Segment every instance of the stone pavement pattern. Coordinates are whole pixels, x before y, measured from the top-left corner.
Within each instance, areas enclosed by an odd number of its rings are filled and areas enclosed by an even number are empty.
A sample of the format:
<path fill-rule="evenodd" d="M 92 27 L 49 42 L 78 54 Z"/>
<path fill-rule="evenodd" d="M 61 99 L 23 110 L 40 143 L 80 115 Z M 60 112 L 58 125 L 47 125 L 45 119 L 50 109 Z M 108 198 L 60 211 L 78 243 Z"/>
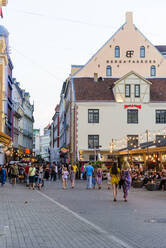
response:
<path fill-rule="evenodd" d="M 127 248 L 136 247 L 151 248 L 166 248 L 166 237 L 165 233 L 166 223 L 156 223 L 155 219 L 166 220 L 166 192 L 151 192 L 139 190 L 132 190 L 130 193 L 129 202 L 125 203 L 122 201 L 112 202 L 112 192 L 105 188 L 100 191 L 96 190 L 87 191 L 85 188 L 85 182 L 78 182 L 75 189 L 62 190 L 60 182 L 47 182 L 41 194 L 36 191 L 29 190 L 22 185 L 16 185 L 16 187 L 6 184 L 4 188 L 0 188 L 0 248 L 57 248 L 65 248 L 100 247 Z M 67 207 L 69 209 L 57 204 L 57 202 Z M 122 199 L 122 195 L 120 192 L 119 199 Z"/>

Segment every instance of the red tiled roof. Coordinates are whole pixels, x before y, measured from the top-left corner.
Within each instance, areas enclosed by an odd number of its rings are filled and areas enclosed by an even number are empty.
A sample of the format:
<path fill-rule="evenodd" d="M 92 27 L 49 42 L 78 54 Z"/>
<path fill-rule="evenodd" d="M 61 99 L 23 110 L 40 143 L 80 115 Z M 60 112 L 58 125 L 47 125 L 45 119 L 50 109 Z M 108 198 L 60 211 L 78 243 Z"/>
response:
<path fill-rule="evenodd" d="M 114 83 L 119 80 L 117 79 L 119 78 L 105 78 L 101 81 L 95 82 L 93 78 L 74 78 L 74 84 L 76 101 L 92 101 L 115 101 L 114 95 L 113 92 Z M 163 101 L 166 102 L 166 78 L 147 78 L 148 81 L 152 83 L 152 85 L 150 85 L 150 101 L 155 102 Z"/>
<path fill-rule="evenodd" d="M 159 102 L 160 101 L 166 102 L 166 78 L 149 78 L 148 80 L 148 78 L 146 79 L 152 83 L 152 85 L 150 87 L 150 99 L 152 102 L 155 101 Z"/>
<path fill-rule="evenodd" d="M 114 82 L 118 80 L 117 78 L 105 78 L 104 81 L 100 81 L 96 82 L 95 83 L 94 78 L 74 78 L 74 84 L 76 100 L 78 101 L 85 100 L 83 101 L 90 100 L 98 100 L 98 101 L 102 100 L 115 101 L 112 89 L 113 85 L 114 87 Z"/>

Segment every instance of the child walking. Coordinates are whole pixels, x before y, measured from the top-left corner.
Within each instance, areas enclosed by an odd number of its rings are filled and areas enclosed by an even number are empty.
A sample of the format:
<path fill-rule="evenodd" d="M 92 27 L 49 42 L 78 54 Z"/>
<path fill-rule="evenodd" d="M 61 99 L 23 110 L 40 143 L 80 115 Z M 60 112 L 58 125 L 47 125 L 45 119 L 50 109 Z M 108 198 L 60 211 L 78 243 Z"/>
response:
<path fill-rule="evenodd" d="M 102 184 L 102 170 L 103 169 L 99 168 L 97 170 L 97 180 L 98 188 L 100 191 Z"/>
<path fill-rule="evenodd" d="M 65 166 L 62 172 L 62 179 L 63 185 L 63 189 L 66 189 L 67 187 L 67 181 L 69 173 L 70 172 L 68 172 L 66 167 Z"/>

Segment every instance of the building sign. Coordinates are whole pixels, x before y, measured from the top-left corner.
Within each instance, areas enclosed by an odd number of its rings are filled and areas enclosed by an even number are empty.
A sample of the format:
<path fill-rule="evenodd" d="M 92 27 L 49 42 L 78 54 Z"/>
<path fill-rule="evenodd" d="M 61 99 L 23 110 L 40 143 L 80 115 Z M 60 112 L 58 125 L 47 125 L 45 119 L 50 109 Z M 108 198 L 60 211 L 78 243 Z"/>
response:
<path fill-rule="evenodd" d="M 141 109 L 141 105 L 135 105 L 131 104 L 133 105 L 124 105 L 124 109 L 131 107 L 135 107 Z"/>
<path fill-rule="evenodd" d="M 127 51 L 126 52 L 126 57 L 131 58 L 133 56 L 134 52 L 133 50 L 129 50 Z"/>
<path fill-rule="evenodd" d="M 139 59 L 135 60 L 130 60 L 132 59 L 127 60 L 123 60 L 119 59 L 120 60 L 115 59 L 117 60 L 107 60 L 106 63 L 113 63 L 111 64 L 116 63 L 116 64 L 118 63 L 122 64 L 120 63 L 131 63 L 129 64 L 136 63 L 141 63 L 141 64 L 143 63 L 148 64 L 146 63 L 152 64 L 153 63 L 154 64 L 158 62 L 155 60 L 148 60 L 146 59 L 142 60 L 144 59 L 138 60 Z"/>
<path fill-rule="evenodd" d="M 28 154 L 30 153 L 30 149 L 25 149 L 25 153 Z"/>
<path fill-rule="evenodd" d="M 69 150 L 65 148 L 61 148 L 60 152 L 61 151 L 63 153 L 67 153 L 68 151 Z"/>

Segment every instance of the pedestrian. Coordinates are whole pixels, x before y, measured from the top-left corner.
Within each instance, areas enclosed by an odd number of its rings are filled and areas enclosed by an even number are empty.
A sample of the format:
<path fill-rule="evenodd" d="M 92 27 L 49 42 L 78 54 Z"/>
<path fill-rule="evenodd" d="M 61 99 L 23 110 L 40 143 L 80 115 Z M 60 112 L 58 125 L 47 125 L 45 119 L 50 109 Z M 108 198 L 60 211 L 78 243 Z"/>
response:
<path fill-rule="evenodd" d="M 35 181 L 36 169 L 34 165 L 35 164 L 31 165 L 31 167 L 29 169 L 29 189 L 31 189 L 31 187 L 34 191 L 35 187 Z"/>
<path fill-rule="evenodd" d="M 29 164 L 26 164 L 25 169 L 25 177 L 26 187 L 30 186 L 29 185 L 29 168 L 30 168 Z"/>
<path fill-rule="evenodd" d="M 96 177 L 97 180 L 98 188 L 100 191 L 102 184 L 102 168 L 98 168 L 97 171 L 97 179 Z"/>
<path fill-rule="evenodd" d="M 53 164 L 52 168 L 51 169 L 51 179 L 49 180 L 53 181 L 51 180 L 55 181 L 56 179 L 55 165 Z"/>
<path fill-rule="evenodd" d="M 50 174 L 50 170 L 48 164 L 47 167 L 45 169 L 45 175 L 44 176 L 47 181 L 49 180 Z"/>
<path fill-rule="evenodd" d="M 96 181 L 97 174 L 97 170 L 98 169 L 94 168 L 92 176 L 92 182 L 93 188 L 94 190 L 96 186 L 96 182 L 97 180 Z"/>
<path fill-rule="evenodd" d="M 93 166 L 89 163 L 90 164 L 86 165 L 86 169 L 84 170 L 86 170 L 86 174 L 87 184 L 86 185 L 87 189 L 91 189 L 92 187 L 92 175 L 94 170 Z"/>
<path fill-rule="evenodd" d="M 38 189 L 41 190 L 43 183 L 43 169 L 42 165 L 39 166 L 39 170 L 38 175 L 39 173 L 38 180 Z"/>
<path fill-rule="evenodd" d="M 65 168 L 64 166 L 62 173 L 62 179 L 63 185 L 63 189 L 66 189 L 67 187 L 67 181 L 69 173 L 66 166 Z"/>
<path fill-rule="evenodd" d="M 16 185 L 16 181 L 19 173 L 17 164 L 15 163 L 11 166 L 11 170 L 12 184 L 15 185 Z"/>
<path fill-rule="evenodd" d="M 1 167 L 0 174 L 1 186 L 3 186 L 4 185 L 6 181 L 7 173 L 5 166 L 4 165 Z"/>
<path fill-rule="evenodd" d="M 108 190 L 110 190 L 111 180 L 111 178 L 109 170 L 108 169 L 106 174 L 107 182 L 107 186 Z"/>
<path fill-rule="evenodd" d="M 71 184 L 71 188 L 74 188 L 75 184 L 75 172 L 73 166 L 71 166 L 70 171 L 70 176 Z"/>
<path fill-rule="evenodd" d="M 131 183 L 132 179 L 131 181 L 130 171 L 129 173 L 130 166 L 128 162 L 126 161 L 124 161 L 122 166 L 122 170 L 121 174 L 122 184 L 124 196 L 124 201 L 127 202 L 128 193 L 131 186 Z"/>
<path fill-rule="evenodd" d="M 75 178 L 77 175 L 78 167 L 75 163 L 73 166 L 73 167 L 75 174 Z M 77 178 L 78 178 L 78 177 L 77 176 Z"/>
<path fill-rule="evenodd" d="M 80 170 L 81 170 L 80 178 L 82 181 L 84 174 L 84 165 L 82 163 L 81 166 Z"/>
<path fill-rule="evenodd" d="M 113 194 L 114 200 L 112 201 L 117 201 L 117 188 L 119 183 L 120 177 L 120 169 L 118 167 L 116 162 L 114 162 L 112 168 L 110 170 L 111 182 L 113 189 Z"/>

